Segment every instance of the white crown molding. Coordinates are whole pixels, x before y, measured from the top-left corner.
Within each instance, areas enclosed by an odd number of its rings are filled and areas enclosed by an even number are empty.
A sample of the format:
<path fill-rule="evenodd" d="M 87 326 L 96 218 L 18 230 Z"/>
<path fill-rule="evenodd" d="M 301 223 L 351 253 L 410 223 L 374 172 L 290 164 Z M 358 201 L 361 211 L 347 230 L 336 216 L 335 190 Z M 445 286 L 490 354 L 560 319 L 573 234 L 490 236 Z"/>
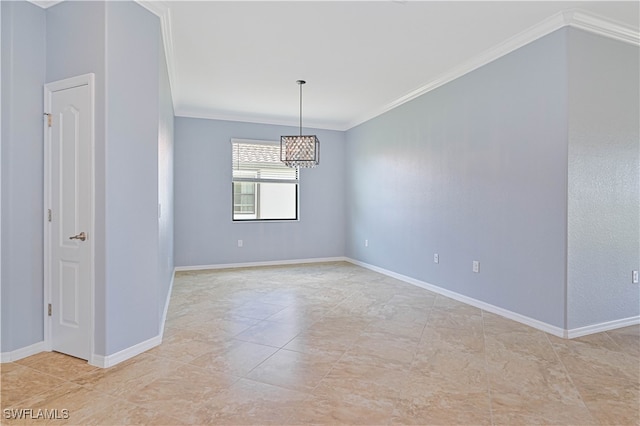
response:
<path fill-rule="evenodd" d="M 231 114 L 210 113 L 191 110 L 187 108 L 177 107 L 174 106 L 174 113 L 176 117 L 180 117 L 204 119 L 240 122 L 245 122 L 258 124 L 277 125 L 281 126 L 298 127 L 300 122 L 296 119 L 282 119 L 260 116 L 256 115 L 242 114 L 235 115 Z M 349 129 L 345 124 L 341 123 L 320 122 L 314 121 L 305 122 L 305 130 L 316 129 L 340 131 L 345 131 Z"/>
<path fill-rule="evenodd" d="M 636 28 L 578 9 L 573 9 L 557 13 L 524 31 L 491 48 L 472 59 L 463 63 L 416 89 L 388 104 L 362 115 L 356 119 L 347 123 L 312 123 L 311 128 L 345 131 L 357 126 L 456 79 L 513 51 L 564 27 L 576 28 L 640 47 L 640 31 Z M 162 36 L 172 94 L 178 94 L 178 77 L 175 64 L 170 8 L 167 2 L 155 0 L 134 0 L 139 4 L 160 18 Z M 245 115 L 228 115 L 212 113 L 205 113 L 177 107 L 175 97 L 172 95 L 175 116 L 276 125 L 297 126 L 293 121 Z M 49 8 L 63 0 L 27 0 L 43 8 Z"/>
<path fill-rule="evenodd" d="M 46 9 L 55 5 L 62 2 L 64 0 L 27 0 L 27 1 L 44 9 Z"/>
<path fill-rule="evenodd" d="M 576 28 L 591 32 L 599 35 L 620 41 L 631 44 L 635 46 L 640 46 L 640 32 L 636 29 L 627 25 L 609 20 L 580 10 L 567 11 L 567 25 Z"/>
<path fill-rule="evenodd" d="M 165 56 L 169 79 L 170 88 L 172 93 L 172 100 L 174 98 L 173 93 L 178 93 L 178 78 L 175 63 L 176 63 L 174 51 L 171 18 L 171 11 L 169 5 L 163 1 L 151 0 L 134 0 L 140 5 L 154 14 L 159 17 L 160 21 L 161 31 L 164 48 Z M 176 108 L 175 100 L 173 100 L 173 107 Z"/>
<path fill-rule="evenodd" d="M 498 59 L 561 28 L 568 27 L 577 28 L 620 41 L 640 46 L 640 32 L 636 29 L 582 10 L 574 9 L 557 13 L 524 31 L 491 48 L 470 60 L 463 63 L 413 91 L 382 107 L 363 115 L 348 124 L 347 129 L 355 127 L 437 88 L 489 63 Z"/>

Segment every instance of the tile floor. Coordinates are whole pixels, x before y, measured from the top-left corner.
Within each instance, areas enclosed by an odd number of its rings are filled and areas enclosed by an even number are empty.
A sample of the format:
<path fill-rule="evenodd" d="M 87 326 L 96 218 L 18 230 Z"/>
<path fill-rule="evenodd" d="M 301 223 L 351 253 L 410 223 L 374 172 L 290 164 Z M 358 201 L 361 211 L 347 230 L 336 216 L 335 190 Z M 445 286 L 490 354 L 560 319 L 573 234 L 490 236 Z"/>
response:
<path fill-rule="evenodd" d="M 109 369 L 98 369 L 76 359 L 56 353 L 43 353 L 1 366 L 2 424 L 77 424 L 82 425 L 173 424 L 410 424 L 483 425 L 557 424 L 576 425 L 605 424 L 636 425 L 640 424 L 640 325 L 571 340 L 565 340 L 345 262 L 320 264 L 177 273 L 163 341 L 160 346 Z M 69 416 L 67 420 L 8 421 L 6 409 L 58 410 L 58 417 Z"/>

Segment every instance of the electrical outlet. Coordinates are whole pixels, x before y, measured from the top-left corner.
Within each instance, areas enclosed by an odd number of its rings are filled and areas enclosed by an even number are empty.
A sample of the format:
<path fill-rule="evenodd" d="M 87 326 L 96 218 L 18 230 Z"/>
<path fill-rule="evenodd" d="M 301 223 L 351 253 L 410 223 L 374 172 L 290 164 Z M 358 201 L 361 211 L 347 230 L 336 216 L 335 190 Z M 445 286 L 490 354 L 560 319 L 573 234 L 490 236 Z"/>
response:
<path fill-rule="evenodd" d="M 369 244 L 368 239 L 365 239 L 364 242 L 364 246 L 367 247 L 368 247 Z"/>
<path fill-rule="evenodd" d="M 437 264 L 439 263 L 439 255 L 438 253 L 434 253 L 433 258 L 433 262 Z"/>
<path fill-rule="evenodd" d="M 473 261 L 472 269 L 474 273 L 479 273 L 480 262 L 478 261 Z"/>
<path fill-rule="evenodd" d="M 243 240 L 239 239 L 237 243 L 238 245 L 238 247 L 243 247 Z"/>
<path fill-rule="evenodd" d="M 632 283 L 637 284 L 639 283 L 639 272 L 637 270 L 633 270 L 635 271 L 632 271 Z"/>

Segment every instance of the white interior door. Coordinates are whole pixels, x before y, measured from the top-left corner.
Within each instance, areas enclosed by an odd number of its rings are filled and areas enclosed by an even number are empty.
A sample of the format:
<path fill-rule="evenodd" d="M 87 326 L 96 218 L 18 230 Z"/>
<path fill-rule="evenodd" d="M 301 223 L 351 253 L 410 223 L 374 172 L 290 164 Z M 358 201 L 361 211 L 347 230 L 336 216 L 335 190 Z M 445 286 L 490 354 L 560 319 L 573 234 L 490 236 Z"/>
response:
<path fill-rule="evenodd" d="M 45 88 L 45 104 L 49 110 L 47 129 L 47 159 L 48 171 L 45 175 L 47 186 L 48 209 L 47 213 L 48 231 L 48 272 L 49 293 L 47 310 L 50 318 L 50 346 L 52 350 L 89 360 L 92 352 L 93 313 L 92 304 L 93 278 L 93 248 L 92 239 L 93 227 L 92 204 L 93 179 L 92 160 L 93 138 L 93 104 L 92 88 L 89 83 L 79 84 L 86 80 L 77 78 L 49 84 Z"/>

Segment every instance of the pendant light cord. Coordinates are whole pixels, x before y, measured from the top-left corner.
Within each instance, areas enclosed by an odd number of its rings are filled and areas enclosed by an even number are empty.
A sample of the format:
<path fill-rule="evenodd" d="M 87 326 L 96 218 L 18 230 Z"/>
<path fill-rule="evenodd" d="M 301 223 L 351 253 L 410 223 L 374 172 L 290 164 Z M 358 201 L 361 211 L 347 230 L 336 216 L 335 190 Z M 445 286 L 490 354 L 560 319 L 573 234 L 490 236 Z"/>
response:
<path fill-rule="evenodd" d="M 300 136 L 302 136 L 302 85 L 303 85 L 307 82 L 303 80 L 298 80 L 297 83 L 299 84 L 300 88 L 300 118 L 299 122 L 300 130 Z"/>
<path fill-rule="evenodd" d="M 299 123 L 300 129 L 299 128 L 300 133 L 300 136 L 302 136 L 302 84 L 304 83 L 300 82 L 299 81 L 300 93 L 300 125 Z"/>

